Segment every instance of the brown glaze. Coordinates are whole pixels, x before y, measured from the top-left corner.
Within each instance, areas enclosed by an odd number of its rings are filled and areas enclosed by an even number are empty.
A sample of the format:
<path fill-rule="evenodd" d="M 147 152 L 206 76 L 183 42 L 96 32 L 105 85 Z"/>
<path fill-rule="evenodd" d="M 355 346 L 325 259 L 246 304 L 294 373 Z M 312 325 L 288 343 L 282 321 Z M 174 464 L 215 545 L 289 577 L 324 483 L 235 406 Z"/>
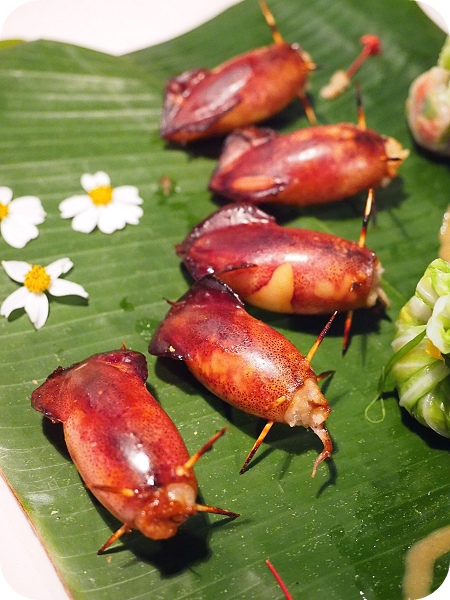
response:
<path fill-rule="evenodd" d="M 194 279 L 198 279 L 209 273 L 213 273 L 230 286 L 244 301 L 271 311 L 302 314 L 330 314 L 336 310 L 345 311 L 371 307 L 380 298 L 385 305 L 388 301 L 380 285 L 382 269 L 374 252 L 354 242 L 325 233 L 279 226 L 272 217 L 251 204 L 232 204 L 223 207 L 211 215 L 191 231 L 184 241 L 176 246 L 177 253 L 182 259 Z"/>
<path fill-rule="evenodd" d="M 237 128 L 259 122 L 273 115 L 281 110 L 303 91 L 307 77 L 313 65 L 308 56 L 296 45 L 290 45 L 284 42 L 278 42 L 240 55 L 211 70 L 203 69 L 190 70 L 170 79 L 167 84 L 165 92 L 163 113 L 160 133 L 164 139 L 178 143 L 185 143 L 204 138 L 226 134 Z"/>
<path fill-rule="evenodd" d="M 324 443 L 324 449 L 315 466 L 331 454 L 332 444 L 324 423 L 331 410 L 317 384 L 317 378 L 308 361 L 283 335 L 246 312 L 240 299 L 221 281 L 211 276 L 207 276 L 200 280 L 178 301 L 172 304 L 172 308 L 155 333 L 149 347 L 150 354 L 183 360 L 194 376 L 214 394 L 236 407 L 250 414 L 275 422 L 287 423 L 291 426 L 311 427 Z"/>
<path fill-rule="evenodd" d="M 191 467 L 183 468 L 190 457 L 183 440 L 173 422 L 146 388 L 147 367 L 144 355 L 124 349 L 94 355 L 65 369 L 58 367 L 32 395 L 32 406 L 54 422 L 62 422 L 68 451 L 86 485 L 104 506 L 124 524 L 120 534 L 136 528 L 151 539 L 164 539 L 175 535 L 180 525 L 191 515 L 201 509 L 195 502 L 197 494 L 197 481 Z M 222 512 L 219 508 L 208 512 Z"/>
<path fill-rule="evenodd" d="M 217 167 L 210 181 L 209 187 L 214 192 L 236 201 L 263 202 L 274 202 L 302 206 L 337 201 L 362 191 L 385 184 L 395 175 L 402 161 L 408 154 L 395 139 L 382 136 L 374 131 L 348 123 L 309 127 L 289 133 L 277 135 L 273 130 L 250 127 L 235 132 L 228 136 Z"/>

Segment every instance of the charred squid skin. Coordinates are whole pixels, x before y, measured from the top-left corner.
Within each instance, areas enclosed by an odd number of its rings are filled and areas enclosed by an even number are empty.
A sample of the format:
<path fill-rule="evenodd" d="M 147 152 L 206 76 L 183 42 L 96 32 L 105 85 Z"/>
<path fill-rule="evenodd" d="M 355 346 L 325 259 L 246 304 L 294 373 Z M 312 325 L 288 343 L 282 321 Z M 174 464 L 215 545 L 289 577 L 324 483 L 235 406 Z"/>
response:
<path fill-rule="evenodd" d="M 396 174 L 402 162 L 409 154 L 394 138 L 389 138 L 369 129 L 349 123 L 308 127 L 292 132 L 278 135 L 270 130 L 251 127 L 236 131 L 227 137 L 222 155 L 209 183 L 209 188 L 212 192 L 238 202 L 268 202 L 299 206 L 304 206 L 339 201 L 368 189 L 386 185 Z"/>
<path fill-rule="evenodd" d="M 83 481 L 104 507 L 123 523 L 122 527 L 109 539 L 99 552 L 104 550 L 124 533 L 135 528 L 151 539 L 165 539 L 175 535 L 180 525 L 199 510 L 205 510 L 204 506 L 196 504 L 197 484 L 186 446 L 175 425 L 146 387 L 147 366 L 145 357 L 140 353 L 123 348 L 114 351 L 94 355 L 68 368 L 58 368 L 31 395 L 32 406 L 54 422 L 62 422 L 67 449 Z M 221 509 L 206 507 L 209 511 L 232 515 Z"/>
<path fill-rule="evenodd" d="M 240 410 L 272 422 L 286 423 L 292 426 L 311 427 L 323 441 L 325 447 L 319 462 L 332 454 L 332 445 L 325 423 L 331 410 L 317 383 L 317 378 L 308 361 L 286 337 L 245 311 L 242 301 L 228 286 L 214 276 L 208 275 L 198 281 L 177 302 L 171 303 L 171 309 L 156 331 L 149 346 L 150 354 L 182 360 L 195 377 L 211 392 Z"/>
<path fill-rule="evenodd" d="M 322 232 L 279 226 L 273 218 L 251 203 L 238 203 L 226 205 L 208 217 L 193 229 L 181 243 L 176 246 L 176 251 L 195 280 L 207 274 L 214 274 L 231 287 L 243 301 L 265 309 L 277 312 L 301 314 L 329 314 L 336 310 L 345 311 L 373 307 L 377 301 L 388 306 L 388 300 L 381 287 L 381 275 L 383 270 L 374 252 L 358 243 Z"/>

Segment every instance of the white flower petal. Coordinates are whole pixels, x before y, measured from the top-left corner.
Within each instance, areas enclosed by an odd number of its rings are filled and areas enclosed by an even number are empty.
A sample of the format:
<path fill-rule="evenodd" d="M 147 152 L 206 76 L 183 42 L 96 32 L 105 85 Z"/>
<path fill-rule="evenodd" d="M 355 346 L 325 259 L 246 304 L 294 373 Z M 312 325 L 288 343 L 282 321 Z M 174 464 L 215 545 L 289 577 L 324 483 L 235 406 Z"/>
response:
<path fill-rule="evenodd" d="M 119 202 L 127 204 L 143 204 L 143 199 L 139 195 L 139 191 L 137 187 L 133 186 L 119 186 L 115 188 L 114 187 L 112 196 L 113 202 Z"/>
<path fill-rule="evenodd" d="M 9 206 L 9 215 L 19 216 L 23 219 L 36 225 L 43 223 L 46 217 L 46 213 L 39 198 L 32 196 L 25 196 L 23 197 L 17 198 L 12 201 Z"/>
<path fill-rule="evenodd" d="M 47 273 L 50 277 L 52 282 L 56 279 L 62 274 L 67 273 L 73 266 L 72 261 L 68 258 L 63 258 L 55 261 L 48 265 L 45 269 Z"/>
<path fill-rule="evenodd" d="M 61 218 L 72 218 L 77 215 L 87 210 L 92 207 L 92 202 L 91 198 L 87 195 L 77 195 L 68 198 L 62 201 L 59 205 L 59 209 L 61 212 Z"/>
<path fill-rule="evenodd" d="M 101 186 L 107 186 L 111 184 L 110 178 L 106 173 L 102 171 L 97 171 L 94 175 L 88 174 L 83 174 L 81 178 L 81 184 L 83 188 L 87 193 L 94 189 Z"/>
<path fill-rule="evenodd" d="M 126 225 L 126 221 L 120 209 L 122 205 L 113 205 L 111 204 L 99 213 L 98 227 L 102 233 L 110 234 L 117 230 L 123 229 Z"/>
<path fill-rule="evenodd" d="M 143 215 L 143 210 L 140 206 L 136 206 L 132 205 L 131 206 L 127 206 L 126 217 L 127 223 L 132 225 L 136 225 L 138 224 L 140 219 Z"/>
<path fill-rule="evenodd" d="M 5 317 L 8 318 L 11 313 L 15 310 L 24 307 L 29 294 L 31 293 L 28 289 L 22 286 L 9 295 L 3 302 L 0 308 L 0 314 Z"/>
<path fill-rule="evenodd" d="M 95 176 L 91 174 L 83 174 L 81 177 L 81 185 L 85 191 L 89 193 L 93 188 L 94 190 L 96 186 L 97 187 L 95 180 Z"/>
<path fill-rule="evenodd" d="M 143 215 L 143 211 L 141 207 L 136 205 L 129 205 L 117 203 L 113 204 L 110 204 L 100 215 L 98 226 L 101 231 L 108 234 L 120 229 L 124 228 L 126 224 L 137 225 L 141 216 Z"/>
<path fill-rule="evenodd" d="M 10 203 L 13 197 L 13 192 L 11 188 L 4 186 L 0 186 L 0 203 L 7 205 Z"/>
<path fill-rule="evenodd" d="M 48 299 L 45 293 L 29 293 L 24 306 L 25 310 L 36 329 L 40 329 L 45 323 L 48 317 L 49 307 Z"/>
<path fill-rule="evenodd" d="M 110 204 L 96 206 L 88 195 L 80 196 L 73 196 L 62 201 L 59 206 L 62 218 L 72 218 L 72 229 L 89 234 L 96 226 L 105 234 L 110 234 L 119 229 L 123 229 L 128 224 L 137 224 L 144 213 L 139 207 L 144 201 L 139 195 L 139 191 L 136 186 L 127 185 L 112 188 L 112 200 Z M 81 178 L 81 184 L 88 193 L 99 187 L 111 185 L 109 175 L 101 170 L 93 174 L 83 174 Z"/>
<path fill-rule="evenodd" d="M 26 262 L 20 261 L 2 261 L 2 265 L 6 272 L 9 277 L 15 281 L 20 283 L 24 283 L 25 277 L 32 267 L 32 265 Z"/>
<path fill-rule="evenodd" d="M 80 214 L 76 215 L 72 221 L 72 228 L 76 231 L 86 233 L 90 233 L 96 226 L 98 222 L 99 216 L 99 212 L 98 208 L 92 205 L 90 209 Z"/>
<path fill-rule="evenodd" d="M 109 175 L 105 172 L 101 171 L 97 171 L 94 176 L 97 184 L 97 187 L 102 186 L 106 186 L 111 185 L 111 181 Z"/>
<path fill-rule="evenodd" d="M 39 233 L 38 229 L 33 223 L 25 221 L 17 215 L 9 215 L 1 221 L 0 226 L 1 235 L 5 241 L 11 246 L 18 249 L 22 248 L 30 241 L 38 237 Z"/>
<path fill-rule="evenodd" d="M 48 292 L 53 296 L 58 297 L 63 296 L 74 295 L 79 296 L 84 298 L 88 298 L 88 294 L 82 286 L 76 283 L 62 279 L 57 279 L 51 282 Z"/>
<path fill-rule="evenodd" d="M 49 309 L 49 301 L 45 292 L 31 292 L 24 286 L 11 294 L 5 299 L 0 308 L 0 314 L 7 318 L 13 310 L 20 308 L 24 308 L 35 328 L 40 329 L 45 323 L 48 317 Z M 59 279 L 59 275 L 67 272 L 72 268 L 73 264 L 71 260 L 66 257 L 53 262 L 44 269 L 50 277 L 50 284 L 47 292 L 57 297 L 62 296 L 75 295 L 88 299 L 88 294 L 84 288 L 79 284 L 61 279 Z M 13 279 L 18 280 L 23 283 L 26 275 L 32 267 L 30 264 L 19 261 L 2 261 L 2 265 L 9 276 Z"/>

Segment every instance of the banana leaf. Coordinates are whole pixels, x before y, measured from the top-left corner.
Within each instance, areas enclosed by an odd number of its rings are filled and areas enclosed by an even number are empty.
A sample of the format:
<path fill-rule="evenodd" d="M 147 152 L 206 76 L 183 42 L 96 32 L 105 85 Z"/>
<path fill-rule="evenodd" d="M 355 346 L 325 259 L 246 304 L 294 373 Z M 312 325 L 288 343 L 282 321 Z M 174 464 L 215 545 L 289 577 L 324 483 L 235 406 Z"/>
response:
<path fill-rule="evenodd" d="M 438 230 L 449 199 L 449 165 L 415 147 L 407 128 L 403 109 L 410 81 L 435 63 L 445 36 L 410 0 L 271 0 L 270 5 L 285 40 L 299 42 L 319 66 L 310 79 L 309 94 L 320 123 L 357 120 L 355 95 L 351 88 L 334 101 L 321 100 L 318 92 L 337 68 L 347 68 L 359 51 L 359 37 L 368 32 L 381 36 L 383 53 L 368 60 L 358 75 L 368 127 L 398 139 L 411 152 L 396 180 L 376 193 L 376 219 L 368 229 L 368 243 L 384 265 L 384 287 L 392 303 L 387 312 L 363 311 L 356 313 L 350 347 L 344 359 L 341 355 L 343 316 L 334 326 L 312 361 L 315 371 L 336 370 L 323 387 L 333 411 L 327 423 L 335 445 L 334 455 L 311 479 L 311 469 L 320 444 L 311 432 L 276 425 L 244 475 L 237 474 L 262 424 L 256 418 L 227 407 L 195 381 L 182 364 L 149 357 L 149 388 L 177 425 L 192 454 L 218 429 L 227 424 L 228 432 L 196 466 L 202 500 L 242 514 L 232 522 L 214 515 L 192 517 L 172 540 L 155 542 L 133 531 L 100 557 L 95 552 L 120 524 L 87 492 L 65 448 L 61 429 L 30 408 L 30 393 L 58 366 L 68 366 L 93 354 L 117 348 L 122 344 L 146 354 L 150 336 L 169 308 L 165 299 L 177 300 L 191 284 L 173 249 L 195 224 L 218 207 L 206 187 L 221 148 L 221 139 L 184 148 L 167 145 L 158 135 L 164 84 L 168 77 L 194 67 L 211 67 L 236 54 L 271 42 L 270 33 L 255 0 L 246 0 L 196 30 L 167 43 L 118 58 L 66 44 L 44 41 L 2 46 L 0 50 L 0 184 L 13 188 L 15 197 L 32 194 L 40 197 L 48 215 L 38 238 L 19 251 L 0 240 L 1 260 L 23 260 L 44 265 L 67 255 L 75 264 L 68 278 L 84 286 L 90 295 L 88 304 L 67 299 L 51 299 L 48 323 L 36 332 L 22 311 L 0 320 L 0 468 L 35 527 L 71 597 L 78 599 L 272 599 L 284 596 L 264 562 L 267 558 L 277 567 L 294 599 L 401 599 L 405 553 L 414 542 L 449 523 L 449 442 L 419 425 L 399 407 L 396 393 L 386 395 L 384 420 L 378 419 L 379 403 L 366 410 L 377 391 L 378 378 L 390 355 L 396 315 L 413 291 L 427 264 L 438 255 Z M 144 201 L 144 215 L 138 226 L 130 226 L 112 235 L 75 233 L 57 208 L 62 199 L 81 192 L 79 176 L 101 170 L 110 174 L 113 185 L 136 184 Z M 358 240 L 365 193 L 330 206 L 273 211 L 288 226 L 310 227 Z M 279 315 L 248 309 L 287 336 L 306 355 L 327 318 Z M 268 123 L 281 132 L 308 125 L 300 104 L 295 102 Z M 448 570 L 448 554 L 436 563 L 432 590 L 440 586 Z M 18 286 L 0 271 L 0 296 L 2 300 Z M 168 196 L 159 185 L 162 175 L 173 181 Z"/>

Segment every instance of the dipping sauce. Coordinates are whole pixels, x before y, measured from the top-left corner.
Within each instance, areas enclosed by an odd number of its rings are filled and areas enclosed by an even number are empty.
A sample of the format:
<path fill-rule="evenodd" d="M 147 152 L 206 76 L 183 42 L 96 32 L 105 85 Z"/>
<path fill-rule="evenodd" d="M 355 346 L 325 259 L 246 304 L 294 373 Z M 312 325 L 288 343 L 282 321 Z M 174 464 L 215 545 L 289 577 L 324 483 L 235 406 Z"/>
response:
<path fill-rule="evenodd" d="M 450 525 L 433 532 L 428 536 L 412 545 L 408 551 L 405 558 L 405 572 L 403 580 L 403 595 L 405 600 L 417 600 L 425 597 L 430 594 L 430 589 L 433 579 L 434 562 L 441 556 L 450 551 Z"/>

